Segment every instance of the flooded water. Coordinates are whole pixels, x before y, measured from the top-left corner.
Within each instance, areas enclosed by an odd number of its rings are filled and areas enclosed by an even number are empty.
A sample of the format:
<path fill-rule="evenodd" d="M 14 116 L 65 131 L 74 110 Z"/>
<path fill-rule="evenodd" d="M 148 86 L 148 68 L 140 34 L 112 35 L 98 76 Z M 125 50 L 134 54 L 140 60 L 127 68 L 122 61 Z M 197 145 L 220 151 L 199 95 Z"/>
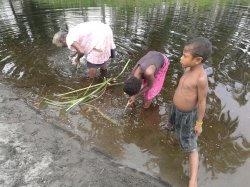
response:
<path fill-rule="evenodd" d="M 26 98 L 28 103 L 40 111 L 52 123 L 70 131 L 81 138 L 85 146 L 94 145 L 112 157 L 118 162 L 141 171 L 160 178 L 176 187 L 184 187 L 188 178 L 188 163 L 187 156 L 178 147 L 167 143 L 175 136 L 161 128 L 168 118 L 167 107 L 171 103 L 174 91 L 183 72 L 179 62 L 182 51 L 183 45 L 187 39 L 197 36 L 204 36 L 210 39 L 213 45 L 213 54 L 211 62 L 205 64 L 209 78 L 209 91 L 203 132 L 198 141 L 200 157 L 199 176 L 199 185 L 204 187 L 239 186 L 247 186 L 250 182 L 249 174 L 250 164 L 250 21 L 250 3 L 246 0 L 229 1 L 225 0 L 199 1 L 171 1 L 163 3 L 159 1 L 87 1 L 73 0 L 69 1 L 27 0 L 0 0 L 0 80 L 21 89 L 22 96 Z M 45 104 L 41 98 L 45 97 L 54 98 L 55 93 L 65 93 L 67 87 L 77 89 L 86 86 L 85 81 L 87 76 L 85 63 L 77 72 L 76 67 L 72 66 L 68 58 L 69 51 L 53 46 L 51 42 L 54 33 L 61 29 L 66 29 L 82 22 L 95 20 L 103 21 L 111 26 L 117 48 L 117 56 L 115 60 L 109 62 L 109 69 L 108 76 L 112 77 L 117 75 L 122 69 L 126 62 L 131 58 L 131 64 L 117 81 L 122 82 L 129 74 L 134 64 L 149 50 L 157 50 L 168 54 L 171 64 L 168 71 L 162 92 L 154 101 L 153 106 L 147 110 L 142 110 L 142 100 L 138 101 L 136 108 L 124 110 L 128 98 L 123 94 L 122 86 L 109 87 L 101 98 L 97 100 L 90 106 L 75 107 L 67 113 L 64 109 Z"/>

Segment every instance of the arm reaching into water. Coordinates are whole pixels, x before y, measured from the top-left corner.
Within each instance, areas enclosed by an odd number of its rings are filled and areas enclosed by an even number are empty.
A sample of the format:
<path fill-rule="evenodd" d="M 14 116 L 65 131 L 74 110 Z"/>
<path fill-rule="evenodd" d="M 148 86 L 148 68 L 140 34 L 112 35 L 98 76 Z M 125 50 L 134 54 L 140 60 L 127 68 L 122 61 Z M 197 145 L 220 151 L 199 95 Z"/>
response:
<path fill-rule="evenodd" d="M 80 45 L 78 42 L 73 42 L 72 47 L 74 47 L 75 48 L 77 52 L 77 56 L 75 60 L 75 63 L 78 64 L 80 63 L 80 58 L 84 56 L 84 50 Z"/>
<path fill-rule="evenodd" d="M 147 81 L 147 84 L 135 95 L 130 97 L 129 101 L 128 102 L 128 106 L 131 106 L 139 96 L 144 94 L 145 92 L 149 90 L 153 87 L 154 77 L 155 66 L 153 66 L 153 68 L 150 68 L 152 67 L 148 68 L 144 74 L 144 79 L 148 80 Z"/>

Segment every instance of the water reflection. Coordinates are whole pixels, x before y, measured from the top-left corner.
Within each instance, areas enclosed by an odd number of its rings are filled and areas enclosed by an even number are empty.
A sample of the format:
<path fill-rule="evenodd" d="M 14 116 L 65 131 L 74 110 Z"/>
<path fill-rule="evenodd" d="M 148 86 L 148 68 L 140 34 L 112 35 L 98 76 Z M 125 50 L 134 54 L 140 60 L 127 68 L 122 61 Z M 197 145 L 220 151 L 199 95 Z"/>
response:
<path fill-rule="evenodd" d="M 204 130 L 206 132 L 200 138 L 200 152 L 202 153 L 201 158 L 205 171 L 203 172 L 207 173 L 206 177 L 204 176 L 202 180 L 204 181 L 208 179 L 208 178 L 215 179 L 218 177 L 219 173 L 229 173 L 231 174 L 237 171 L 240 166 L 244 165 L 246 160 L 250 157 L 250 144 L 249 142 L 243 133 L 237 133 L 237 128 L 239 124 L 240 120 L 240 116 L 232 117 L 234 116 L 232 110 L 227 110 L 227 106 L 226 106 L 218 99 L 216 95 L 210 93 L 210 100 L 209 104 L 215 107 L 208 109 L 207 115 L 211 117 L 207 118 L 208 120 Z M 218 105 L 219 102 L 222 105 Z"/>
<path fill-rule="evenodd" d="M 39 103 L 41 97 L 46 96 L 53 97 L 53 94 L 65 92 L 67 87 L 78 89 L 83 86 L 86 75 L 85 63 L 78 72 L 68 61 L 68 50 L 56 48 L 51 44 L 51 39 L 54 33 L 61 29 L 65 29 L 84 21 L 100 20 L 111 25 L 117 47 L 117 59 L 109 62 L 109 76 L 117 75 L 129 58 L 133 61 L 119 81 L 123 81 L 128 75 L 136 62 L 149 50 L 158 50 L 168 54 L 171 64 L 164 85 L 164 89 L 154 102 L 153 107 L 148 110 L 141 110 L 142 100 L 138 102 L 137 107 L 124 112 L 127 100 L 119 86 L 108 89 L 101 99 L 92 103 L 99 111 L 91 107 L 76 108 L 69 112 L 47 105 L 35 105 L 46 115 L 48 120 L 81 137 L 85 144 L 94 144 L 121 163 L 153 175 L 158 176 L 176 186 L 185 186 L 188 173 L 187 158 L 178 147 L 167 143 L 173 138 L 173 134 L 162 130 L 161 126 L 167 121 L 167 106 L 171 102 L 173 94 L 183 70 L 179 64 L 179 60 L 184 42 L 190 37 L 201 35 L 211 38 L 214 48 L 213 60 L 205 65 L 213 70 L 209 75 L 209 92 L 204 131 L 199 140 L 201 158 L 199 183 L 208 187 L 211 181 L 216 181 L 213 186 L 220 186 L 222 180 L 220 177 L 222 173 L 239 182 L 240 187 L 245 185 L 239 179 L 238 174 L 247 175 L 249 167 L 249 154 L 250 131 L 249 124 L 250 96 L 250 56 L 249 52 L 250 38 L 249 2 L 237 0 L 226 4 L 221 1 L 193 2 L 181 1 L 170 1 L 163 3 L 159 1 L 142 3 L 133 1 L 126 4 L 122 1 L 104 3 L 100 0 L 95 2 L 75 0 L 70 1 L 16 1 L 0 0 L 0 76 L 24 91 L 24 96 L 30 104 Z M 107 115 L 111 120 L 105 118 L 100 112 Z M 227 186 L 234 186 L 233 182 Z"/>

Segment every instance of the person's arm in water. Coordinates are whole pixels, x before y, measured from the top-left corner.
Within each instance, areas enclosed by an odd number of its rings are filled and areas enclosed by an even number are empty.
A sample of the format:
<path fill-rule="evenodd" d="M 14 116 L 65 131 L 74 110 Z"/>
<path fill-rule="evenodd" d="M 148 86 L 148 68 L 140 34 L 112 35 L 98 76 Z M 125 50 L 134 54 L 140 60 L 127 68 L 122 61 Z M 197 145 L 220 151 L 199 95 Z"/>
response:
<path fill-rule="evenodd" d="M 154 75 L 155 70 L 155 66 L 153 66 L 149 67 L 145 72 L 144 75 L 144 79 L 148 80 L 147 81 L 147 84 L 135 95 L 130 97 L 129 101 L 128 102 L 128 106 L 131 106 L 139 96 L 144 94 L 145 92 L 149 90 L 153 87 Z"/>
<path fill-rule="evenodd" d="M 208 89 L 208 84 L 207 77 L 204 75 L 198 79 L 198 85 L 197 83 L 198 91 L 198 109 L 197 122 L 201 124 L 200 125 L 196 125 L 195 128 L 195 132 L 198 137 L 202 132 L 202 126 L 203 118 L 205 114 L 206 104 L 206 100 Z"/>
<path fill-rule="evenodd" d="M 72 47 L 74 47 L 77 51 L 77 56 L 75 60 L 75 61 L 78 65 L 80 62 L 80 58 L 83 57 L 84 53 L 84 49 L 81 47 L 79 43 L 75 41 L 74 43 L 73 41 Z"/>

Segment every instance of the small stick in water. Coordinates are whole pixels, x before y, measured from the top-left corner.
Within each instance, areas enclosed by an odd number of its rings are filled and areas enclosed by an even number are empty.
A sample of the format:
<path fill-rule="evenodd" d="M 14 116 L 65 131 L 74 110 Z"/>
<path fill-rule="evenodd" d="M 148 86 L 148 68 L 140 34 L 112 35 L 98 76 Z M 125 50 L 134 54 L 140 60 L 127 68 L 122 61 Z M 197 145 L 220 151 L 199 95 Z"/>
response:
<path fill-rule="evenodd" d="M 125 107 L 124 112 L 125 113 L 127 108 L 129 104 L 128 102 Z"/>

